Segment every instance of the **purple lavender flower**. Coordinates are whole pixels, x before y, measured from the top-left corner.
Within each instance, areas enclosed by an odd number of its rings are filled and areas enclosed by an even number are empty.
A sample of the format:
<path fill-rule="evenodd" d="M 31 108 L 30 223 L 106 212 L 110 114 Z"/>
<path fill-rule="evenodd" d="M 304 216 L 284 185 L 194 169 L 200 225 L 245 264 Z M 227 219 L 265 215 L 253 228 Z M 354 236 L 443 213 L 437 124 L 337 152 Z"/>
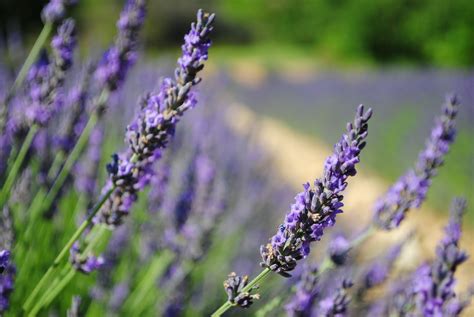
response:
<path fill-rule="evenodd" d="M 244 308 L 247 308 L 251 306 L 254 300 L 258 300 L 260 298 L 259 294 L 250 294 L 254 291 L 259 287 L 254 286 L 249 290 L 245 292 L 242 291 L 248 283 L 248 276 L 237 276 L 235 272 L 233 272 L 228 275 L 228 279 L 224 281 L 224 288 L 228 296 L 228 301 L 234 305 Z"/>
<path fill-rule="evenodd" d="M 333 226 L 337 214 L 342 212 L 342 193 L 346 187 L 348 178 L 356 174 L 355 166 L 359 161 L 359 154 L 364 147 L 367 135 L 368 121 L 372 114 L 371 109 L 364 113 L 364 108 L 361 104 L 358 109 L 353 123 L 348 123 L 347 132 L 335 146 L 334 154 L 326 159 L 324 170 L 324 178 L 314 181 L 314 188 L 310 188 L 310 183 L 304 184 L 304 191 L 297 195 L 289 213 L 286 215 L 284 224 L 280 225 L 278 232 L 270 239 L 270 243 L 261 247 L 261 254 L 263 261 L 261 265 L 286 277 L 290 276 L 289 272 L 296 267 L 297 261 L 308 255 L 310 251 L 310 243 L 321 239 L 325 228 Z"/>
<path fill-rule="evenodd" d="M 3 264 L 6 265 L 3 271 L 0 275 L 0 314 L 3 314 L 9 307 L 9 297 L 14 288 L 14 279 L 16 272 L 15 266 L 9 261 Z"/>
<path fill-rule="evenodd" d="M 410 170 L 397 181 L 387 192 L 384 196 L 379 199 L 375 206 L 374 219 L 375 224 L 380 228 L 384 230 L 390 230 L 398 227 L 408 211 L 412 208 L 418 208 L 422 203 L 426 197 L 427 192 L 431 184 L 431 179 L 437 174 L 437 169 L 443 165 L 444 161 L 444 157 L 447 153 L 451 144 L 455 141 L 456 130 L 454 121 L 457 115 L 459 102 L 456 96 L 449 96 L 442 108 L 442 115 L 437 119 L 434 127 L 424 149 L 420 154 L 415 169 Z"/>
<path fill-rule="evenodd" d="M 196 103 L 196 99 L 190 91 L 192 86 L 196 85 L 199 81 L 197 74 L 203 67 L 203 63 L 207 58 L 207 50 L 203 50 L 203 46 L 208 48 L 210 44 L 209 35 L 213 28 L 214 15 L 210 15 L 199 10 L 197 16 L 197 23 L 193 23 L 190 34 L 199 34 L 198 41 L 193 37 L 191 43 L 189 35 L 184 38 L 186 43 L 183 47 L 183 57 L 190 57 L 192 62 L 187 63 L 186 69 L 180 64 L 175 73 L 175 82 L 171 79 L 165 79 L 159 92 L 147 95 L 142 103 L 142 108 L 137 117 L 127 128 L 126 139 L 129 145 L 128 151 L 117 157 L 117 161 L 111 170 L 111 176 L 105 190 L 113 187 L 114 191 L 97 215 L 96 221 L 115 226 L 119 225 L 137 198 L 137 192 L 148 184 L 153 175 L 152 164 L 161 157 L 162 150 L 167 147 L 169 140 L 174 134 L 176 125 L 185 111 L 193 107 Z"/>
<path fill-rule="evenodd" d="M 294 317 L 301 316 L 310 316 L 312 311 L 313 305 L 318 295 L 320 295 L 320 290 L 317 286 L 318 281 L 317 274 L 318 270 L 317 266 L 308 266 L 303 267 L 303 272 L 296 286 L 296 290 L 294 295 L 289 301 L 285 307 L 287 312 L 288 316 Z"/>
<path fill-rule="evenodd" d="M 91 254 L 83 255 L 82 253 L 83 251 L 79 243 L 80 242 L 75 242 L 70 251 L 70 261 L 74 268 L 78 271 L 83 273 L 88 274 L 100 268 L 104 264 L 104 260 L 102 256 L 97 257 Z"/>
<path fill-rule="evenodd" d="M 10 260 L 10 251 L 8 250 L 1 250 L 0 253 L 0 273 L 4 273 L 2 272 L 9 266 Z"/>
<path fill-rule="evenodd" d="M 320 301 L 319 306 L 318 312 L 317 316 L 326 317 L 342 317 L 347 315 L 348 309 L 351 299 L 348 294 L 348 290 L 352 287 L 353 283 L 348 279 L 344 279 L 340 288 L 333 294 Z"/>
<path fill-rule="evenodd" d="M 39 61 L 30 69 L 27 77 L 29 97 L 28 106 L 26 110 L 26 117 L 30 124 L 36 123 L 44 127 L 56 112 L 61 108 L 63 102 L 60 89 L 63 86 L 65 74 L 72 64 L 73 51 L 75 44 L 75 28 L 74 23 L 71 19 L 67 20 L 59 27 L 57 35 L 52 40 L 53 58 L 51 64 L 44 53 Z"/>
<path fill-rule="evenodd" d="M 391 270 L 394 265 L 396 260 L 400 254 L 404 241 L 390 248 L 388 252 L 381 259 L 377 259 L 367 267 L 367 269 L 363 272 L 361 277 L 362 283 L 361 287 L 359 292 L 363 292 L 367 290 L 383 283 L 388 277 Z"/>
<path fill-rule="evenodd" d="M 136 58 L 137 42 L 140 30 L 144 22 L 146 10 L 146 4 L 145 0 L 128 0 L 117 23 L 118 33 L 114 45 L 107 50 L 97 68 L 95 75 L 101 85 L 107 87 L 110 91 L 114 91 L 122 85 L 128 71 L 135 62 Z"/>
<path fill-rule="evenodd" d="M 452 205 L 449 222 L 445 230 L 445 235 L 443 239 L 439 244 L 436 251 L 436 257 L 434 261 L 431 265 L 425 264 L 418 269 L 414 282 L 414 290 L 416 294 L 416 310 L 425 316 L 445 316 L 448 308 L 452 310 L 458 300 L 454 291 L 455 280 L 454 275 L 457 267 L 467 259 L 467 254 L 459 249 L 459 243 L 461 232 L 462 217 L 466 207 L 466 202 L 462 199 L 455 199 Z"/>
<path fill-rule="evenodd" d="M 78 0 L 52 0 L 42 9 L 41 16 L 44 23 L 56 23 L 60 21 L 64 18 L 66 11 L 67 7 L 76 4 Z"/>
<path fill-rule="evenodd" d="M 8 205 L 4 205 L 0 219 L 0 294 L 0 316 L 9 308 L 9 297 L 14 288 L 14 281 L 16 273 L 16 267 L 12 262 L 10 249 L 11 250 L 13 242 L 13 223 L 10 215 L 10 211 Z"/>
<path fill-rule="evenodd" d="M 343 265 L 346 261 L 348 252 L 350 251 L 351 247 L 349 241 L 342 234 L 338 234 L 329 242 L 328 251 L 328 253 L 332 262 L 337 265 Z"/>

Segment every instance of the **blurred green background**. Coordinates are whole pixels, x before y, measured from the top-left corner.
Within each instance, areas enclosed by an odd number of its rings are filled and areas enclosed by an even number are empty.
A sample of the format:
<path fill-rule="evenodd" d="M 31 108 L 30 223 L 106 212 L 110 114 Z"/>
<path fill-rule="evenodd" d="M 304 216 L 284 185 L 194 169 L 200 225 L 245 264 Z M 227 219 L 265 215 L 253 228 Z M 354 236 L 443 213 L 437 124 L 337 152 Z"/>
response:
<path fill-rule="evenodd" d="M 229 1 L 207 0 L 200 1 L 186 0 L 152 0 L 146 25 L 145 46 L 157 52 L 178 45 L 197 7 L 201 7 L 217 13 L 216 40 L 217 45 L 259 52 L 262 45 L 290 51 L 301 50 L 310 56 L 336 63 L 401 63 L 457 67 L 474 66 L 474 2 L 470 0 L 315 0 L 235 0 Z M 114 33 L 115 20 L 123 2 L 118 0 L 80 0 L 74 14 L 80 23 L 82 36 L 88 38 L 91 44 L 107 45 Z M 1 0 L 0 5 L 0 20 L 3 38 L 6 29 L 18 30 L 30 37 L 35 36 L 39 23 L 39 10 L 46 1 L 28 0 Z"/>

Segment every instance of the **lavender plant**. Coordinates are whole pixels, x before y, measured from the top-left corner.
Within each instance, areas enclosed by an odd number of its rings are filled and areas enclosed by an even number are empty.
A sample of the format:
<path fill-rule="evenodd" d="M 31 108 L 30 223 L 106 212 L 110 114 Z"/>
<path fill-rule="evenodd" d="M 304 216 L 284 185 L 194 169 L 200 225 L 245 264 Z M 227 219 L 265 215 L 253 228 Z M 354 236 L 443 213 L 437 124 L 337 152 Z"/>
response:
<path fill-rule="evenodd" d="M 295 269 L 297 261 L 309 255 L 311 242 L 320 240 L 326 228 L 334 225 L 336 215 L 342 212 L 342 192 L 347 186 L 347 178 L 356 174 L 355 166 L 359 161 L 359 153 L 365 146 L 365 139 L 368 134 L 368 121 L 371 117 L 372 109 L 364 113 L 364 108 L 361 104 L 357 110 L 354 122 L 347 124 L 347 132 L 335 146 L 334 154 L 327 158 L 324 167 L 324 178 L 316 179 L 313 190 L 308 183 L 304 185 L 305 191 L 297 195 L 289 213 L 285 216 L 285 223 L 279 227 L 277 234 L 273 236 L 267 245 L 261 247 L 261 254 L 263 261 L 261 265 L 265 268 L 255 279 L 242 289 L 242 292 L 246 292 L 272 271 L 286 277 L 290 277 L 289 272 Z M 232 306 L 232 302 L 228 301 L 214 312 L 213 316 L 220 316 Z"/>
<path fill-rule="evenodd" d="M 410 170 L 397 181 L 377 203 L 375 207 L 374 218 L 374 222 L 376 226 L 384 230 L 390 230 L 399 226 L 408 211 L 413 208 L 418 208 L 425 199 L 433 178 L 436 174 L 439 167 L 443 165 L 444 161 L 444 157 L 447 153 L 451 144 L 454 142 L 456 133 L 455 124 L 455 119 L 458 111 L 459 99 L 454 95 L 448 97 L 442 108 L 442 112 L 441 117 L 437 118 L 429 139 L 427 140 L 425 148 L 420 154 L 414 169 Z"/>
<path fill-rule="evenodd" d="M 386 298 L 373 305 L 372 311 L 382 315 L 394 314 L 399 315 L 448 316 L 456 316 L 460 315 L 467 305 L 472 295 L 468 294 L 464 298 L 456 293 L 454 289 L 455 281 L 454 275 L 459 265 L 466 261 L 468 255 L 459 248 L 459 242 L 461 234 L 461 223 L 463 214 L 466 207 L 466 202 L 462 199 L 454 199 L 452 205 L 449 222 L 445 229 L 445 234 L 443 238 L 439 243 L 436 250 L 436 258 L 430 263 L 423 264 L 407 278 L 403 279 L 394 285 Z"/>
<path fill-rule="evenodd" d="M 324 170 L 324 178 L 316 180 L 312 189 L 308 183 L 304 185 L 305 191 L 297 195 L 289 213 L 285 216 L 285 223 L 280 226 L 276 235 L 272 237 L 270 243 L 261 247 L 262 266 L 285 277 L 289 277 L 289 272 L 295 268 L 298 260 L 309 255 L 310 251 L 310 243 L 321 239 L 325 228 L 334 226 L 336 215 L 342 212 L 342 193 L 347 186 L 347 178 L 356 174 L 355 166 L 359 161 L 359 154 L 366 144 L 365 139 L 367 135 L 368 121 L 373 113 L 370 108 L 366 113 L 363 106 L 359 106 L 353 123 L 347 124 L 347 132 L 335 146 L 335 153 L 326 160 Z"/>
<path fill-rule="evenodd" d="M 200 11 L 185 40 L 173 77 L 163 79 L 158 87 L 154 86 L 156 66 L 138 60 L 139 34 L 145 20 L 146 0 L 127 0 L 117 23 L 117 35 L 112 45 L 96 63 L 72 64 L 75 41 L 75 26 L 65 13 L 74 0 L 51 0 L 42 13 L 44 28 L 10 90 L 0 89 L 3 102 L 0 114 L 0 178 L 3 182 L 0 199 L 3 212 L 0 225 L 0 314 L 35 316 L 41 314 L 61 315 L 67 310 L 68 316 L 137 315 L 187 316 L 209 314 L 215 306 L 222 284 L 214 278 L 230 271 L 230 267 L 251 274 L 259 242 L 266 238 L 275 210 L 280 208 L 286 196 L 269 160 L 253 140 L 253 131 L 236 132 L 229 129 L 223 109 L 235 100 L 223 95 L 227 78 L 221 74 L 202 96 L 207 104 L 220 104 L 203 109 L 205 113 L 182 116 L 197 104 L 196 85 L 202 80 L 199 76 L 207 59 L 214 16 Z M 310 252 L 311 243 L 320 240 L 342 211 L 343 194 L 350 176 L 354 176 L 367 135 L 367 124 L 372 112 L 359 107 L 355 118 L 325 163 L 323 176 L 312 185 L 306 184 L 275 234 L 261 249 L 263 271 L 253 279 L 232 273 L 224 283 L 227 300 L 213 315 L 218 316 L 234 306 L 249 308 L 259 299 L 258 286 L 274 299 L 265 303 L 256 316 L 273 315 L 278 308 L 291 316 L 400 315 L 457 316 L 467 309 L 473 292 L 458 295 L 454 288 L 456 268 L 467 260 L 467 255 L 459 249 L 463 202 L 455 203 L 445 237 L 439 244 L 435 260 L 421 266 L 414 272 L 402 272 L 394 284 L 389 284 L 393 262 L 401 251 L 401 245 L 396 245 L 384 255 L 367 264 L 358 249 L 377 229 L 387 231 L 397 228 L 409 210 L 420 206 L 454 139 L 458 98 L 449 97 L 415 166 L 399 179 L 377 203 L 372 223 L 356 235 L 351 231 L 329 236 L 327 251 L 317 265 L 297 265 L 320 252 Z M 114 136 L 133 111 L 129 98 L 143 94 L 135 119 L 126 128 L 124 150 L 114 156 L 104 171 L 105 159 L 115 147 Z M 273 271 L 290 279 L 261 282 Z M 49 50 L 39 54 L 50 33 L 57 29 Z M 380 287 L 364 296 L 366 291 L 386 282 L 389 289 L 387 293 Z M 62 250 L 54 259 L 48 250 Z M 254 120 L 252 129 L 260 130 L 260 123 Z M 138 72 L 129 72 L 137 60 Z M 349 275 L 354 276 L 354 283 L 344 278 Z M 5 77 L 0 64 L 0 80 Z"/>
<path fill-rule="evenodd" d="M 190 33 L 185 36 L 185 43 L 182 48 L 184 56 L 179 59 L 174 81 L 170 79 L 164 80 L 159 93 L 147 95 L 143 101 L 141 110 L 137 118 L 127 129 L 126 139 L 129 144 L 129 150 L 120 156 L 114 154 L 114 160 L 108 167 L 110 178 L 104 189 L 103 197 L 66 245 L 36 287 L 26 305 L 26 309 L 36 313 L 47 303 L 53 299 L 55 294 L 68 283 L 65 279 L 54 286 L 31 308 L 32 300 L 50 277 L 63 258 L 66 250 L 73 246 L 77 239 L 89 225 L 102 223 L 111 226 L 117 226 L 122 223 L 123 217 L 127 215 L 131 206 L 136 199 L 138 191 L 148 184 L 152 174 L 152 165 L 161 155 L 161 151 L 167 146 L 169 138 L 174 134 L 176 124 L 185 111 L 191 108 L 196 104 L 196 100 L 190 92 L 190 88 L 200 82 L 200 78 L 195 75 L 203 68 L 203 63 L 207 58 L 207 52 L 210 45 L 209 34 L 212 30 L 213 15 L 198 11 L 198 23 L 193 23 Z M 92 233 L 95 241 L 99 241 L 101 236 L 99 233 Z M 93 226 L 90 232 L 102 229 L 97 226 Z M 94 246 L 94 242 L 88 242 L 88 250 Z M 91 263 L 86 260 L 79 261 L 80 265 Z M 93 267 L 88 265 L 84 272 Z M 73 272 L 68 277 L 73 278 Z"/>

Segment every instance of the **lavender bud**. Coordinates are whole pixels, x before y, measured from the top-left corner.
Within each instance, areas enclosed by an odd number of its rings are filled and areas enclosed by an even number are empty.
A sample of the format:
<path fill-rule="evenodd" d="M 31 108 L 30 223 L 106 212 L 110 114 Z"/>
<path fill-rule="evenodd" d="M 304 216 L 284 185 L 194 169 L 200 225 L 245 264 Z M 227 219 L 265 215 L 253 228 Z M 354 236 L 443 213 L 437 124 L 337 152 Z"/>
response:
<path fill-rule="evenodd" d="M 332 262 L 337 265 L 343 265 L 346 261 L 348 252 L 349 252 L 351 248 L 350 244 L 347 240 L 343 235 L 337 235 L 329 242 L 328 251 L 328 253 Z"/>
<path fill-rule="evenodd" d="M 347 291 L 352 287 L 353 283 L 349 279 L 344 279 L 340 288 L 335 293 L 324 299 L 319 303 L 319 307 L 318 316 L 325 317 L 342 317 L 347 315 L 348 309 L 351 299 Z"/>
<path fill-rule="evenodd" d="M 228 275 L 228 279 L 224 283 L 224 288 L 228 296 L 228 301 L 234 305 L 239 307 L 246 308 L 250 307 L 254 300 L 258 300 L 260 298 L 259 294 L 250 294 L 259 287 L 255 286 L 251 288 L 251 289 L 245 292 L 242 292 L 243 288 L 248 284 L 248 276 L 237 276 L 235 272 L 233 272 Z"/>
<path fill-rule="evenodd" d="M 41 16 L 44 23 L 56 23 L 60 21 L 64 18 L 66 11 L 67 7 L 76 4 L 78 0 L 52 0 L 42 9 Z"/>
<path fill-rule="evenodd" d="M 78 271 L 85 274 L 89 274 L 94 271 L 100 268 L 104 264 L 104 260 L 101 256 L 97 257 L 91 254 L 83 255 L 79 242 L 76 241 L 70 250 L 70 261 L 73 267 Z"/>

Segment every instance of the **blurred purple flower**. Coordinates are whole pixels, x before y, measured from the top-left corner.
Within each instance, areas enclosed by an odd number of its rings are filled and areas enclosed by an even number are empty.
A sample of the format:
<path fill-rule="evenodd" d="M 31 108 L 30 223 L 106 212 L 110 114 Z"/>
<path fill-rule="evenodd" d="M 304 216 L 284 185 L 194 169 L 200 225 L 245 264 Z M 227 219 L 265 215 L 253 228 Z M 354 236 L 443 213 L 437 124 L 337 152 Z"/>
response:
<path fill-rule="evenodd" d="M 100 268 L 104 264 L 104 260 L 102 256 L 97 257 L 91 254 L 83 255 L 82 253 L 83 251 L 80 246 L 79 242 L 75 242 L 70 251 L 70 261 L 72 265 L 76 270 L 86 274 L 88 274 Z"/>
<path fill-rule="evenodd" d="M 313 266 L 305 265 L 301 276 L 296 286 L 296 290 L 293 296 L 285 306 L 288 316 L 294 317 L 301 316 L 311 316 L 313 305 L 316 299 L 320 294 L 320 289 L 317 284 L 318 280 L 317 276 L 318 270 L 317 266 Z"/>
<path fill-rule="evenodd" d="M 78 0 L 52 0 L 42 9 L 41 16 L 44 23 L 55 23 L 59 22 L 64 18 L 66 11 L 67 7 L 76 4 Z"/>
<path fill-rule="evenodd" d="M 351 247 L 350 243 L 349 242 L 345 237 L 344 235 L 340 234 L 338 234 L 329 241 L 328 249 L 328 253 L 332 262 L 337 265 L 343 265 L 346 261 L 348 252 L 350 251 Z"/>
<path fill-rule="evenodd" d="M 110 91 L 114 91 L 122 85 L 129 69 L 136 62 L 136 56 L 137 44 L 139 33 L 144 21 L 146 12 L 146 0 L 127 0 L 123 10 L 117 23 L 118 33 L 113 46 L 106 51 L 95 72 L 95 76 L 101 85 L 107 87 Z"/>
<path fill-rule="evenodd" d="M 318 312 L 317 316 L 324 317 L 342 317 L 347 315 L 348 311 L 348 307 L 350 303 L 351 299 L 347 292 L 351 288 L 353 284 L 350 280 L 344 279 L 340 288 L 333 294 L 327 297 L 319 302 Z"/>
<path fill-rule="evenodd" d="M 445 230 L 445 235 L 443 239 L 439 244 L 436 251 L 436 257 L 434 261 L 431 265 L 426 264 L 421 266 L 418 270 L 414 280 L 414 290 L 416 294 L 416 308 L 419 313 L 425 316 L 444 316 L 447 314 L 446 310 L 448 307 L 452 310 L 457 301 L 456 294 L 454 290 L 455 280 L 454 275 L 458 266 L 467 260 L 467 254 L 459 249 L 459 243 L 461 232 L 462 217 L 466 207 L 466 202 L 462 199 L 454 199 L 452 205 L 449 222 Z"/>
<path fill-rule="evenodd" d="M 449 96 L 442 108 L 442 115 L 437 119 L 434 127 L 424 149 L 420 154 L 415 169 L 410 170 L 404 175 L 388 190 L 386 194 L 379 199 L 375 206 L 374 219 L 375 224 L 380 228 L 384 230 L 391 230 L 398 227 L 404 218 L 407 212 L 412 208 L 419 208 L 426 197 L 427 192 L 431 184 L 431 180 L 436 174 L 439 167 L 443 165 L 444 161 L 444 157 L 447 153 L 452 142 L 454 142 L 456 133 L 455 124 L 455 120 L 458 110 L 458 106 L 459 102 L 456 96 Z"/>

